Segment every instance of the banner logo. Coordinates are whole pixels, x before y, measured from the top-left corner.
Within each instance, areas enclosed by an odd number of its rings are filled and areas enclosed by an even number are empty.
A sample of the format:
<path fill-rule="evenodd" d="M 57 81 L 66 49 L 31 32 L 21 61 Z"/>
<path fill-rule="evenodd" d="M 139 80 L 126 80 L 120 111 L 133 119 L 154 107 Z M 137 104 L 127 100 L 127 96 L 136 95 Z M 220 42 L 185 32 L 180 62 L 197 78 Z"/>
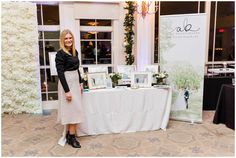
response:
<path fill-rule="evenodd" d="M 191 24 L 188 20 L 188 18 L 184 18 L 183 23 L 182 21 L 182 26 L 178 26 L 178 24 L 176 27 L 172 28 L 168 37 L 171 38 L 179 38 L 177 39 L 184 38 L 198 38 L 198 36 L 200 33 L 200 27 L 197 27 L 193 25 L 195 24 Z"/>
<path fill-rule="evenodd" d="M 180 33 L 185 32 L 187 32 L 185 33 L 190 32 L 197 32 L 201 29 L 199 28 L 196 29 L 192 28 L 194 26 L 192 24 L 188 23 L 188 19 L 186 17 L 183 21 L 183 25 L 182 26 L 178 26 L 172 30 L 171 31 L 171 32 L 175 32 L 174 31 L 178 33 L 178 32 L 182 32 Z"/>

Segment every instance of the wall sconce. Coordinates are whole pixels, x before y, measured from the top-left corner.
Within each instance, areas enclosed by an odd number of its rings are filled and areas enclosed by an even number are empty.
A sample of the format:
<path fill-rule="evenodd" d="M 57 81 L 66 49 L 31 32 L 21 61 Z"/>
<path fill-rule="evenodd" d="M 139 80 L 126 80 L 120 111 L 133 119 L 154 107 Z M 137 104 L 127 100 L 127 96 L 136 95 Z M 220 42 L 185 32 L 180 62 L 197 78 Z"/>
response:
<path fill-rule="evenodd" d="M 139 2 L 136 2 L 135 8 L 135 12 L 136 10 L 137 14 L 141 14 L 144 19 L 147 14 L 155 14 L 158 10 L 159 6 L 158 5 L 155 1 L 143 1 Z M 152 2 L 156 3 L 154 4 L 155 6 L 155 10 L 152 11 L 150 7 L 152 3 Z"/>

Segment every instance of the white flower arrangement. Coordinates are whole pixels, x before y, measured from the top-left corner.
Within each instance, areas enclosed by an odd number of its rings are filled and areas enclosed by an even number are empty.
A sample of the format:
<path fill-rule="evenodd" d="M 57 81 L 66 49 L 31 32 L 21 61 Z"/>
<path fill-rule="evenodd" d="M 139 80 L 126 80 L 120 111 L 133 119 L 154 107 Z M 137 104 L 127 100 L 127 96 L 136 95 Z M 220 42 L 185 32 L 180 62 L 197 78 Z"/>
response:
<path fill-rule="evenodd" d="M 81 74 L 81 76 L 82 80 L 87 81 L 88 80 L 87 75 L 88 74 L 85 73 Z"/>
<path fill-rule="evenodd" d="M 168 77 L 168 74 L 164 71 L 165 72 L 160 72 L 153 75 L 153 77 L 157 78 L 158 79 L 163 79 Z"/>
<path fill-rule="evenodd" d="M 38 59 L 38 40 L 37 23 L 36 6 L 34 3 L 26 2 L 2 2 L 2 69 L 2 113 L 11 113 L 15 114 L 20 113 L 42 113 L 40 86 L 39 80 L 40 82 Z"/>
<path fill-rule="evenodd" d="M 165 80 L 168 76 L 168 74 L 164 71 L 162 72 L 161 72 L 153 74 L 153 77 L 157 78 L 156 79 L 157 84 L 166 84 L 164 82 L 164 78 Z"/>
<path fill-rule="evenodd" d="M 83 86 L 84 89 L 88 89 L 88 80 L 87 73 L 85 73 L 81 74 L 81 75 Z"/>

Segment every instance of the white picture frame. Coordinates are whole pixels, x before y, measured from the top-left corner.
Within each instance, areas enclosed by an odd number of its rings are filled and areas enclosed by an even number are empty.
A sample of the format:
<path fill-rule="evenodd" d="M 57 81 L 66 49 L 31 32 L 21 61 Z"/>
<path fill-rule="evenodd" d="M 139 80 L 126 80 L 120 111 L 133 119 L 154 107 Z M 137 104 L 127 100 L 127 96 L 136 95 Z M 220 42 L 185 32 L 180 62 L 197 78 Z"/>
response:
<path fill-rule="evenodd" d="M 106 88 L 106 73 L 104 72 L 95 72 L 93 73 L 87 73 L 88 83 L 89 90 L 90 89 L 97 89 Z"/>
<path fill-rule="evenodd" d="M 106 72 L 104 73 L 108 74 L 108 66 L 98 65 L 94 66 L 88 66 L 88 73 L 102 72 Z"/>
<path fill-rule="evenodd" d="M 79 70 L 81 75 L 84 75 L 85 74 L 84 69 L 82 66 L 79 66 Z"/>
<path fill-rule="evenodd" d="M 132 72 L 131 75 L 131 86 L 137 86 L 143 88 L 151 87 L 152 85 L 152 74 L 149 72 Z"/>
<path fill-rule="evenodd" d="M 58 75 L 57 72 L 55 60 L 57 52 L 48 52 L 49 54 L 49 58 L 50 72 L 51 76 L 57 76 Z"/>
<path fill-rule="evenodd" d="M 150 72 L 152 75 L 153 76 L 153 74 L 160 72 L 159 71 L 159 65 L 148 65 L 144 66 L 145 73 L 146 72 Z M 156 79 L 157 78 L 153 77 L 152 77 L 152 83 L 156 83 Z"/>
<path fill-rule="evenodd" d="M 117 72 L 121 74 L 122 79 L 120 79 L 124 82 L 129 82 L 130 84 L 131 78 L 131 73 L 136 71 L 136 65 L 117 65 Z"/>
<path fill-rule="evenodd" d="M 158 73 L 159 71 L 159 65 L 148 65 L 144 66 L 145 73 L 146 72 L 150 72 L 154 74 L 154 73 Z"/>

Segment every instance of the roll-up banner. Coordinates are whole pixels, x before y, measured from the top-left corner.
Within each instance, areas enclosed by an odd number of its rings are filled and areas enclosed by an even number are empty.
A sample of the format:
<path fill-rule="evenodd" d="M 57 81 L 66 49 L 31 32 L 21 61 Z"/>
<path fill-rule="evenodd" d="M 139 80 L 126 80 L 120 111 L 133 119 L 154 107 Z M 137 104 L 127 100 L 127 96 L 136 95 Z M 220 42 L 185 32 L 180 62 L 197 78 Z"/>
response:
<path fill-rule="evenodd" d="M 202 120 L 203 87 L 204 77 L 205 50 L 206 48 L 206 14 L 183 14 L 179 15 L 168 15 L 160 16 L 160 59 L 161 71 L 166 71 L 169 75 L 167 82 L 173 87 L 172 105 L 170 118 L 173 119 L 194 122 L 201 122 Z"/>

